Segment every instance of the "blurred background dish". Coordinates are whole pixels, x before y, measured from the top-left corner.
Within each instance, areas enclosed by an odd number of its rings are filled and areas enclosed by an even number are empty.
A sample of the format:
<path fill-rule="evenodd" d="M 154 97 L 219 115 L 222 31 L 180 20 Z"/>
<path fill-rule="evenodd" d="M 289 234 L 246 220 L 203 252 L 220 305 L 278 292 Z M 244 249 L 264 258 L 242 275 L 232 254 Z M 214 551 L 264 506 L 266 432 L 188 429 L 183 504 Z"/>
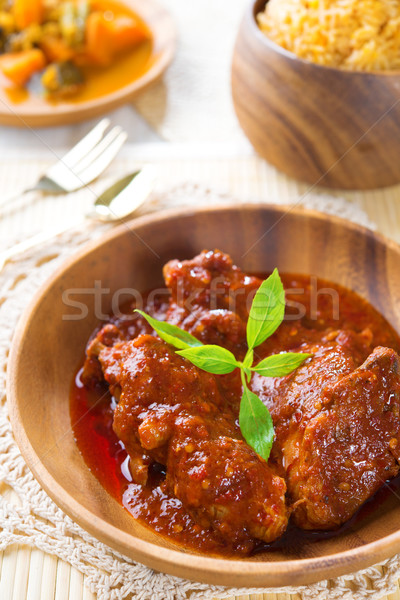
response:
<path fill-rule="evenodd" d="M 268 38 L 300 58 L 322 65 L 352 70 L 371 71 L 395 70 L 400 68 L 400 5 L 392 0 L 340 0 L 312 0 L 268 0 L 263 11 L 256 15 L 258 25 Z"/>
<path fill-rule="evenodd" d="M 397 134 L 400 117 L 399 95 L 400 87 L 400 72 L 396 70 L 365 72 L 325 66 L 300 58 L 272 41 L 260 30 L 255 17 L 264 10 L 265 0 L 251 1 L 239 30 L 234 52 L 232 70 L 232 93 L 236 112 L 243 130 L 258 153 L 283 172 L 300 180 L 333 188 L 356 189 L 369 189 L 393 185 L 400 182 L 400 166 L 398 160 L 400 140 Z"/>
<path fill-rule="evenodd" d="M 160 77 L 172 59 L 175 48 L 175 28 L 169 13 L 154 0 L 143 3 L 138 0 L 98 0 L 89 4 L 82 2 L 77 5 L 82 7 L 83 16 L 73 10 L 73 2 L 65 2 L 54 9 L 56 13 L 53 20 L 51 12 L 42 26 L 32 23 L 24 29 L 22 22 L 18 24 L 14 5 L 14 13 L 2 13 L 3 17 L 11 17 L 10 34 L 4 36 L 4 52 L 0 57 L 0 124 L 27 127 L 68 124 L 99 115 L 129 101 L 135 94 Z M 72 33 L 76 36 L 80 33 L 82 40 L 67 42 Z M 37 35 L 37 43 L 27 39 Z M 81 24 L 81 28 L 75 26 L 75 21 Z"/>

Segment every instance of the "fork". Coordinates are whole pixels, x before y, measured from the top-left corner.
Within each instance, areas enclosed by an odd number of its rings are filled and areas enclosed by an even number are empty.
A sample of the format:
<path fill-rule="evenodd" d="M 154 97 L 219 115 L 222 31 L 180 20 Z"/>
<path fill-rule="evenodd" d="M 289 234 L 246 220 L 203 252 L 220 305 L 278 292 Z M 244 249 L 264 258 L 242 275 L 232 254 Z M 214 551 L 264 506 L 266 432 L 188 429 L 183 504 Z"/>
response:
<path fill-rule="evenodd" d="M 65 155 L 47 170 L 32 187 L 26 189 L 0 203 L 0 210 L 8 206 L 26 194 L 37 191 L 50 194 L 66 194 L 77 190 L 87 185 L 101 174 L 111 162 L 127 139 L 127 133 L 119 126 L 115 126 L 106 135 L 106 131 L 110 124 L 110 119 L 103 119 Z"/>

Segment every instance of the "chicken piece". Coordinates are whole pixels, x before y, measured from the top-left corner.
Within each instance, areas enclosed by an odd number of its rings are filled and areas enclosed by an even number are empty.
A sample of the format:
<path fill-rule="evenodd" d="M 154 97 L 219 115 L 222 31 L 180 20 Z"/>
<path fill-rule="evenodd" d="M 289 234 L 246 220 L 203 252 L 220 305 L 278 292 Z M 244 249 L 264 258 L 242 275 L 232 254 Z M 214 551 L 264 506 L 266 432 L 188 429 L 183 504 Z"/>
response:
<path fill-rule="evenodd" d="M 334 529 L 349 519 L 368 498 L 372 496 L 383 483 L 398 472 L 396 448 L 400 437 L 400 391 L 399 358 L 392 349 L 377 348 L 368 357 L 370 336 L 341 330 L 319 344 L 302 347 L 302 351 L 313 353 L 313 357 L 292 374 L 284 378 L 271 380 L 257 376 L 253 377 L 252 386 L 270 409 L 275 427 L 276 440 L 273 449 L 273 458 L 282 468 L 285 475 L 289 498 L 292 504 L 294 521 L 300 527 L 306 529 Z"/>
<path fill-rule="evenodd" d="M 116 344 L 111 348 L 106 347 L 100 352 L 99 357 L 105 379 L 108 383 L 113 394 L 117 387 L 121 390 L 119 403 L 115 410 L 113 428 L 130 455 L 132 440 L 137 441 L 143 449 L 149 452 L 154 460 L 166 466 L 169 442 L 176 426 L 183 428 L 182 420 L 191 415 L 190 429 L 191 433 L 197 432 L 198 437 L 207 436 L 205 422 L 212 422 L 215 430 L 225 433 L 235 434 L 236 429 L 230 406 L 226 406 L 218 387 L 214 376 L 198 369 L 176 354 L 174 350 L 165 343 L 150 335 L 141 335 L 133 340 Z"/>
<path fill-rule="evenodd" d="M 274 474 L 266 463 L 242 441 L 236 421 L 237 408 L 231 406 L 220 391 L 218 380 L 223 379 L 200 370 L 176 354 L 170 346 L 150 335 L 142 335 L 134 340 L 118 343 L 111 347 L 105 347 L 98 353 L 104 376 L 113 392 L 117 386 L 121 390 L 119 403 L 115 410 L 113 428 L 131 457 L 131 470 L 134 481 L 145 485 L 147 478 L 148 458 L 167 466 L 167 486 L 197 522 L 213 528 L 225 541 L 241 543 L 257 538 L 268 542 L 279 536 L 287 526 L 287 510 L 285 504 L 285 482 Z M 236 394 L 240 398 L 240 387 Z"/>
<path fill-rule="evenodd" d="M 88 387 L 92 387 L 97 383 L 103 381 L 103 373 L 98 358 L 101 351 L 104 347 L 111 347 L 118 342 L 122 341 L 123 337 L 121 332 L 114 324 L 107 324 L 87 343 L 86 356 L 81 377 L 83 383 Z"/>
<path fill-rule="evenodd" d="M 387 480 L 398 474 L 400 453 L 400 358 L 393 349 L 377 347 L 361 366 L 350 374 L 341 378 L 325 392 L 328 408 L 309 421 L 304 433 L 297 462 L 291 469 L 288 479 L 288 486 L 293 497 L 298 499 L 294 507 L 294 517 L 296 524 L 303 528 L 333 528 L 348 520 L 368 498 L 372 496 Z"/>
<path fill-rule="evenodd" d="M 312 359 L 308 359 L 301 367 L 287 377 L 281 378 L 268 378 L 255 374 L 251 383 L 252 390 L 259 395 L 269 410 L 274 422 L 276 443 L 273 450 L 291 452 L 291 441 L 286 451 L 286 438 L 300 437 L 307 421 L 319 412 L 323 407 L 325 401 L 323 391 L 331 383 L 335 383 L 340 375 L 345 375 L 351 372 L 361 364 L 369 354 L 371 350 L 369 336 L 363 333 L 359 334 L 349 331 L 336 331 L 314 343 L 306 343 L 295 349 L 296 352 L 312 353 Z M 280 459 L 286 462 L 290 459 L 286 455 Z"/>
<path fill-rule="evenodd" d="M 221 436 L 216 439 L 199 439 L 194 445 L 192 440 L 176 437 L 170 447 L 168 461 L 167 482 L 174 495 L 179 498 L 195 520 L 204 527 L 212 527 L 220 533 L 222 537 L 237 545 L 244 541 L 250 536 L 268 543 L 280 537 L 287 527 L 288 515 L 284 507 L 286 487 L 284 480 L 275 473 L 244 441 Z"/>
<path fill-rule="evenodd" d="M 84 384 L 90 388 L 99 383 L 104 381 L 101 365 L 98 359 L 100 353 L 104 346 L 111 347 L 117 343 L 133 339 L 141 334 L 151 333 L 152 328 L 141 315 L 136 315 L 128 321 L 122 320 L 118 325 L 112 322 L 105 324 L 89 341 L 86 348 L 86 358 L 84 364 L 81 378 Z"/>
<path fill-rule="evenodd" d="M 246 324 L 253 295 L 262 282 L 256 277 L 246 275 L 237 266 L 233 265 L 232 260 L 227 254 L 216 251 L 204 251 L 193 259 L 184 261 L 172 260 L 165 265 L 163 272 L 166 285 L 171 291 L 171 303 L 165 319 L 188 331 L 205 343 L 222 345 L 232 351 L 238 358 L 245 354 Z"/>

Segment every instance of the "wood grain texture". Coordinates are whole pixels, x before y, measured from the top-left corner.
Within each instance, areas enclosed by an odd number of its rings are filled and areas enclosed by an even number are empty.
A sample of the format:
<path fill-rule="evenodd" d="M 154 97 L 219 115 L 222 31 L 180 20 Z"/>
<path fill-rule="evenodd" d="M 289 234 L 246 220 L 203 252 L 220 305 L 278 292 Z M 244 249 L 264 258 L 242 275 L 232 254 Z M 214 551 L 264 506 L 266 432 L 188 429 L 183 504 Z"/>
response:
<path fill-rule="evenodd" d="M 132 100 L 136 94 L 160 78 L 174 57 L 176 42 L 176 32 L 174 23 L 168 11 L 155 0 L 121 0 L 125 4 L 140 16 L 147 24 L 153 35 L 153 47 L 147 71 L 129 84 L 113 92 L 93 100 L 76 103 L 61 102 L 57 104 L 52 104 L 46 101 L 38 95 L 32 95 L 22 103 L 15 104 L 11 103 L 5 91 L 0 88 L 0 125 L 8 125 L 20 127 L 42 127 L 71 124 L 101 115 L 118 107 Z"/>
<path fill-rule="evenodd" d="M 232 92 L 235 109 L 242 128 L 257 152 L 280 170 L 297 179 L 334 188 L 355 189 L 368 189 L 389 186 L 400 182 L 400 138 L 397 133 L 400 122 L 400 72 L 370 73 L 341 70 L 317 65 L 300 59 L 269 40 L 258 28 L 254 17 L 265 6 L 265 0 L 252 0 L 241 25 L 235 47 L 232 68 Z"/>
<path fill-rule="evenodd" d="M 171 211 L 157 216 L 143 217 L 119 228 L 66 263 L 39 293 L 21 320 L 15 335 L 10 358 L 8 385 L 8 396 L 14 433 L 25 459 L 42 486 L 63 510 L 97 538 L 125 554 L 153 568 L 190 579 L 230 586 L 276 586 L 304 584 L 354 571 L 376 563 L 400 550 L 400 503 L 396 497 L 390 496 L 372 516 L 336 538 L 306 545 L 287 555 L 277 552 L 246 560 L 227 560 L 211 558 L 183 550 L 137 523 L 101 486 L 85 465 L 74 441 L 71 428 L 68 398 L 72 377 L 81 360 L 88 336 L 97 323 L 94 294 L 87 293 L 99 280 L 103 289 L 101 310 L 109 312 L 116 291 L 130 286 L 142 292 L 161 283 L 161 267 L 169 258 L 190 258 L 204 248 L 218 247 L 228 252 L 245 271 L 266 272 L 277 266 L 280 271 L 310 273 L 350 287 L 368 299 L 400 332 L 400 247 L 378 235 L 335 218 L 310 211 L 273 206 L 233 205 L 210 209 Z M 85 315 L 77 319 L 82 307 Z"/>

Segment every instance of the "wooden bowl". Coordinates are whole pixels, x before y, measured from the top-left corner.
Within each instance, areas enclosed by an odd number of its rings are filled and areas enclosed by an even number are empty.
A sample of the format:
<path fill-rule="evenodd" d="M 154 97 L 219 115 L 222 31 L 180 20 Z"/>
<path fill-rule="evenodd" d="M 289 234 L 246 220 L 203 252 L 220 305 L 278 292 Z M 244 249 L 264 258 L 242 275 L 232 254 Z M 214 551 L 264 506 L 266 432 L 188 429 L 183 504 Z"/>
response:
<path fill-rule="evenodd" d="M 239 560 L 212 558 L 183 549 L 141 525 L 114 499 L 103 488 L 85 464 L 73 439 L 69 410 L 69 394 L 73 376 L 82 360 L 86 341 L 97 323 L 96 312 L 108 312 L 118 290 L 131 287 L 143 291 L 162 283 L 161 268 L 172 257 L 189 258 L 205 248 L 219 248 L 231 254 L 237 264 L 250 272 L 267 272 L 277 266 L 281 272 L 307 273 L 326 278 L 351 288 L 366 297 L 400 332 L 400 247 L 377 234 L 341 220 L 314 212 L 270 206 L 233 205 L 206 209 L 188 209 L 140 218 L 118 228 L 68 261 L 37 294 L 18 325 L 11 351 L 8 375 L 8 399 L 15 438 L 32 472 L 54 501 L 75 521 L 97 538 L 124 554 L 157 570 L 198 581 L 229 586 L 277 586 L 306 584 L 365 568 L 400 551 L 400 501 L 391 495 L 370 515 L 338 536 L 294 548 L 290 555 L 277 551 Z M 102 288 L 101 303 L 95 308 L 94 282 Z"/>
<path fill-rule="evenodd" d="M 241 126 L 257 152 L 280 170 L 297 179 L 334 188 L 365 189 L 389 186 L 400 182 L 400 139 L 398 132 L 400 121 L 400 105 L 398 101 L 400 88 L 400 72 L 372 73 L 341 70 L 318 65 L 298 58 L 268 39 L 257 26 L 255 15 L 265 7 L 265 0 L 251 0 L 239 30 L 234 51 L 232 69 L 232 90 L 234 106 Z"/>
<path fill-rule="evenodd" d="M 133 79 L 129 84 L 97 98 L 80 102 L 76 101 L 62 102 L 55 104 L 49 102 L 37 95 L 30 95 L 27 100 L 15 103 L 11 102 L 5 90 L 0 87 L 0 125 L 8 125 L 20 127 L 43 127 L 70 124 L 101 115 L 114 109 L 130 101 L 141 91 L 162 76 L 165 70 L 169 65 L 175 53 L 176 37 L 175 25 L 168 11 L 156 0 L 119 0 L 143 19 L 151 31 L 153 36 L 151 53 L 145 66 L 143 74 Z"/>

